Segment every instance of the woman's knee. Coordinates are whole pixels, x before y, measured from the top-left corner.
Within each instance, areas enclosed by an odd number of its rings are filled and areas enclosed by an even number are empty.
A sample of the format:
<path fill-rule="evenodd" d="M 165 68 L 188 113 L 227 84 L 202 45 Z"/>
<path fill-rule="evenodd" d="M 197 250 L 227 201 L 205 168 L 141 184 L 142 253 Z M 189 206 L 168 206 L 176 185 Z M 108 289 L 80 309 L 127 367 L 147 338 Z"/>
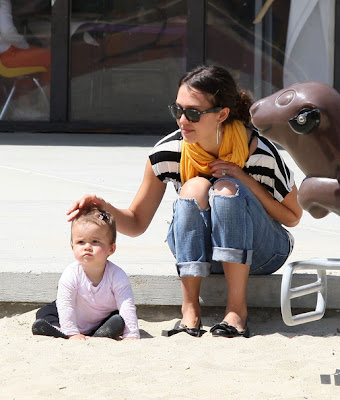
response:
<path fill-rule="evenodd" d="M 181 189 L 180 193 L 180 197 L 183 198 L 196 199 L 197 202 L 200 209 L 203 210 L 207 208 L 209 204 L 209 191 L 211 184 L 207 179 L 200 177 L 196 177 L 189 180 L 185 183 Z"/>
<path fill-rule="evenodd" d="M 238 189 L 237 190 L 237 186 L 234 182 L 224 179 L 216 182 L 213 187 L 214 191 L 215 194 L 225 196 L 232 196 L 236 194 Z"/>

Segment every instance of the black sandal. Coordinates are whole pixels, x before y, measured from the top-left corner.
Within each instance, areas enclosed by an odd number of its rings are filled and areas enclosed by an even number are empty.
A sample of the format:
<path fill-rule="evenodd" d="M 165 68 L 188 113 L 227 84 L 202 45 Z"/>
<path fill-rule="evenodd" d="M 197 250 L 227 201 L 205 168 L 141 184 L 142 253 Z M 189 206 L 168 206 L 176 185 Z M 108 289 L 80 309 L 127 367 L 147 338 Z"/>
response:
<path fill-rule="evenodd" d="M 200 320 L 199 324 L 199 328 L 188 328 L 187 325 L 183 324 L 179 321 L 174 325 L 176 326 L 172 329 L 168 331 L 164 330 L 162 332 L 162 336 L 170 337 L 178 333 L 184 332 L 194 337 L 199 337 L 203 335 L 206 331 L 202 329 L 202 324 Z"/>
<path fill-rule="evenodd" d="M 210 331 L 214 337 L 219 337 L 217 336 L 230 338 L 237 337 L 242 337 L 249 338 L 250 336 L 250 332 L 248 327 L 247 322 L 244 330 L 240 331 L 235 327 L 231 325 L 230 325 L 225 321 L 221 321 L 223 322 L 214 325 L 210 330 Z"/>

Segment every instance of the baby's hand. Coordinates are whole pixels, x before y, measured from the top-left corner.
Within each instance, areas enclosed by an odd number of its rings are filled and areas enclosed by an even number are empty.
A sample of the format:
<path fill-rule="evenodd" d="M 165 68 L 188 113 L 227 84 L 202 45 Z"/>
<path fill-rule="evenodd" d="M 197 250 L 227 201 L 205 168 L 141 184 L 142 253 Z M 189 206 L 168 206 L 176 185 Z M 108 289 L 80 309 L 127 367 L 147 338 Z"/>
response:
<path fill-rule="evenodd" d="M 69 336 L 69 340 L 77 340 L 86 341 L 87 339 L 88 338 L 84 335 L 82 334 L 77 334 L 75 335 Z"/>

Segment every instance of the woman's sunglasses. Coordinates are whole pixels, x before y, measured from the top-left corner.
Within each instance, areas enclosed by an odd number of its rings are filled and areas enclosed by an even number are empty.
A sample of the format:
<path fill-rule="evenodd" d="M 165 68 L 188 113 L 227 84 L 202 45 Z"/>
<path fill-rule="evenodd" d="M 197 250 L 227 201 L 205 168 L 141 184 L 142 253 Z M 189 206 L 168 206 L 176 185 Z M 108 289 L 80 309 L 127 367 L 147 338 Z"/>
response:
<path fill-rule="evenodd" d="M 179 106 L 175 103 L 172 104 L 168 106 L 170 111 L 171 115 L 177 120 L 181 118 L 182 114 L 184 114 L 188 121 L 195 123 L 199 122 L 201 115 L 209 113 L 216 113 L 222 110 L 222 107 L 217 107 L 209 109 L 205 111 L 200 111 L 193 109 L 184 109 Z"/>

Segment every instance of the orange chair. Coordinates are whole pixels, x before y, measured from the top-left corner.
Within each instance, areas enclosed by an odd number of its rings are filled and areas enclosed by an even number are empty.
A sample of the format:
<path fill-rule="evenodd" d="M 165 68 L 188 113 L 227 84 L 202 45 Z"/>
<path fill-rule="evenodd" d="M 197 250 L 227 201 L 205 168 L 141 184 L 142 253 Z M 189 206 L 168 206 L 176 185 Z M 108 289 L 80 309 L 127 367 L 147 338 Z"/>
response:
<path fill-rule="evenodd" d="M 49 101 L 47 97 L 36 76 L 37 73 L 47 72 L 47 68 L 40 66 L 16 67 L 7 67 L 0 61 L 0 76 L 10 79 L 14 80 L 12 87 L 5 103 L 1 111 L 0 116 L 1 121 L 4 115 L 15 92 L 17 84 L 20 79 L 26 79 L 28 78 L 32 80 L 40 91 L 41 94 L 48 109 L 49 106 Z"/>

